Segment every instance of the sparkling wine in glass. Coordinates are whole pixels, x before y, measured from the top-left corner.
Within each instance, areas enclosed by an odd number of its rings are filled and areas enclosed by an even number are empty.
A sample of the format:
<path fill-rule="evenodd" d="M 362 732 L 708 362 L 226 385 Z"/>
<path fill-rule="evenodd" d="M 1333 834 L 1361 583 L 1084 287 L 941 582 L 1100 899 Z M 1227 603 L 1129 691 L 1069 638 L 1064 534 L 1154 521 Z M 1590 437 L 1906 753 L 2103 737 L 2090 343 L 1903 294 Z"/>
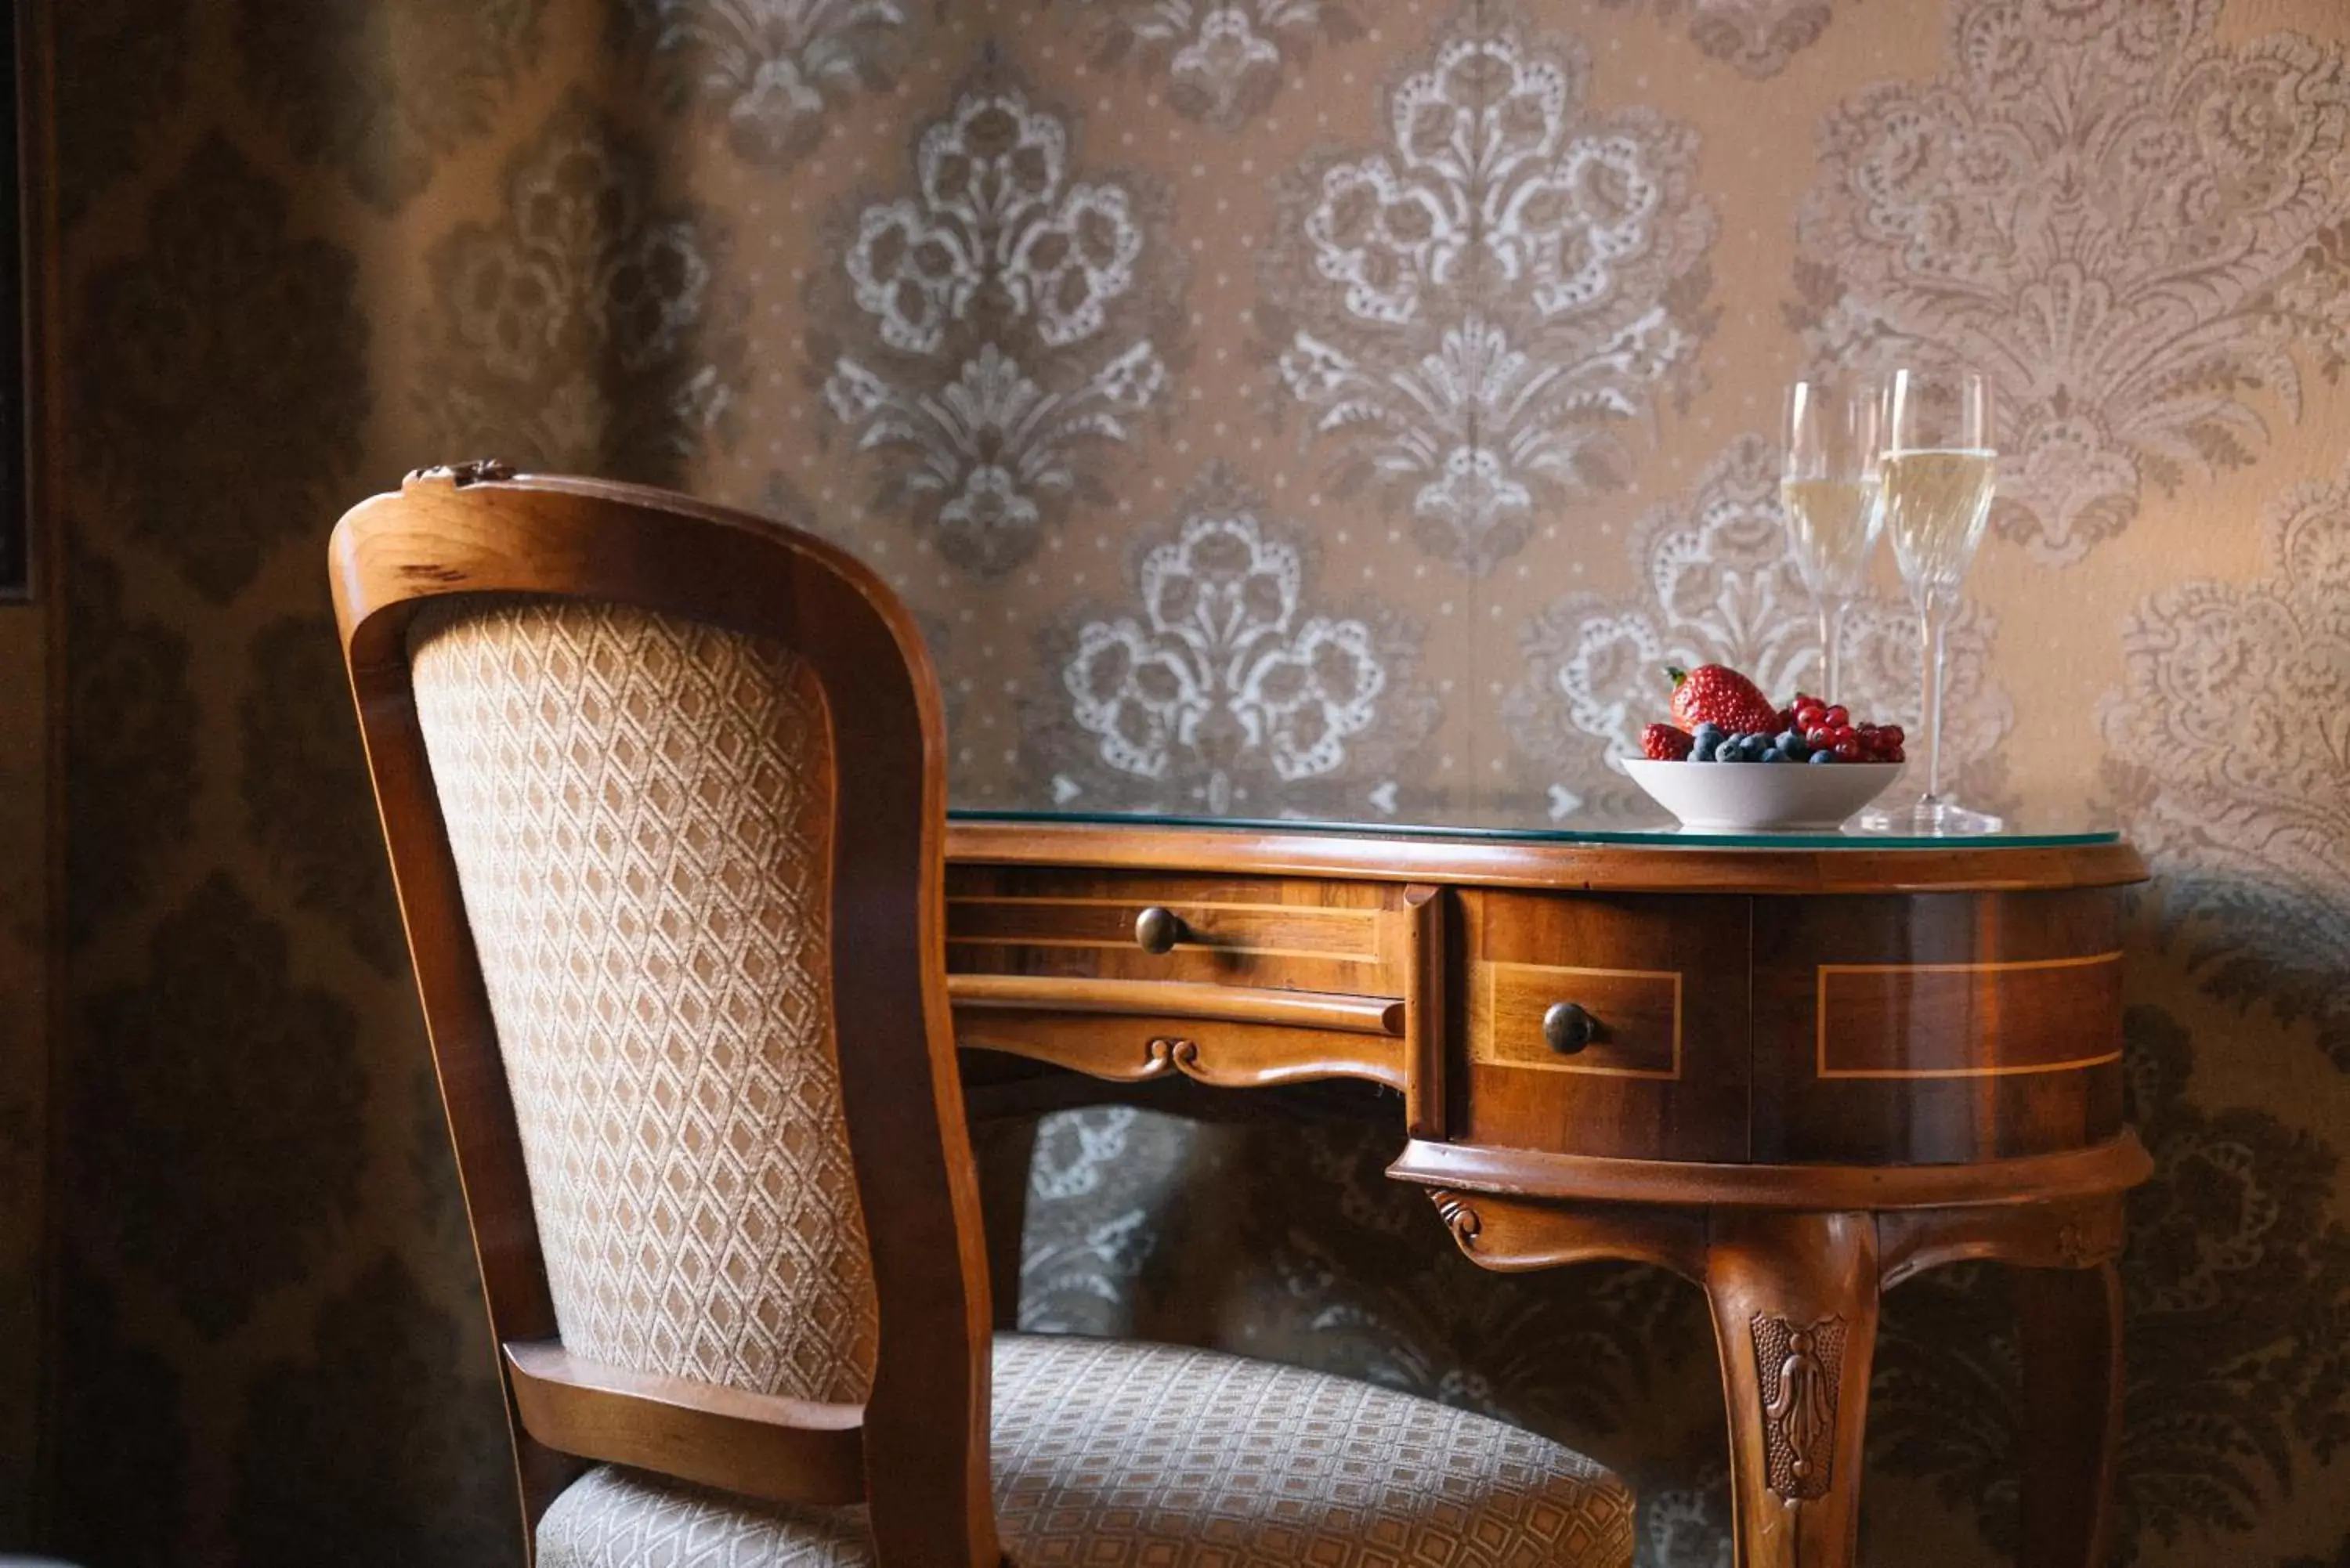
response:
<path fill-rule="evenodd" d="M 1991 389 L 1981 374 L 1965 370 L 1902 369 L 1895 372 L 1887 388 L 1881 495 L 1885 529 L 1920 623 L 1921 708 L 1926 744 L 1926 776 L 1923 795 L 1908 808 L 1867 814 L 1863 826 L 1882 830 L 1950 834 L 1993 832 L 2001 826 L 1999 818 L 1966 809 L 1945 795 L 1941 760 L 1946 630 L 1985 529 L 1995 490 L 1995 459 Z"/>
<path fill-rule="evenodd" d="M 1786 452 L 1780 493 L 1793 558 L 1814 600 L 1820 625 L 1823 666 L 1820 695 L 1832 703 L 1842 700 L 1842 623 L 1846 605 L 1863 590 L 1867 562 L 1881 529 L 1880 477 L 1884 399 L 1881 386 L 1868 379 L 1805 379 L 1791 385 L 1786 402 Z"/>

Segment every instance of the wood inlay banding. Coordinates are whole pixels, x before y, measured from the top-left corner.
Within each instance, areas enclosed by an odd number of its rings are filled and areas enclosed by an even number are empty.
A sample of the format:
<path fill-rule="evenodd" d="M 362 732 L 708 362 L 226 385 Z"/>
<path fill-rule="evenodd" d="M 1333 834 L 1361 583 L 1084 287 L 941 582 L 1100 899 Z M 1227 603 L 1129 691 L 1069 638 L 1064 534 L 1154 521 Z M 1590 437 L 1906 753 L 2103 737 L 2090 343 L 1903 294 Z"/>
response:
<path fill-rule="evenodd" d="M 1676 971 L 1563 966 L 1489 961 L 1479 966 L 1481 1017 L 1471 1023 L 1472 1059 L 1483 1064 L 1597 1076 L 1672 1081 L 1680 1077 L 1682 1051 L 1681 975 Z M 1583 1006 L 1596 1021 L 1598 1033 L 1593 1044 L 1572 1054 L 1560 1054 L 1545 1043 L 1542 1024 L 1544 1012 L 1559 1001 Z"/>
<path fill-rule="evenodd" d="M 1927 963 L 1820 964 L 1815 971 L 1815 1074 L 1818 1078 L 1909 1080 L 1987 1078 L 2086 1069 L 2119 1060 L 2119 1039 L 2079 1034 L 2074 1020 L 2118 1015 L 2122 953 L 2116 950 L 2088 955 L 2028 960 Z"/>
<path fill-rule="evenodd" d="M 1374 964 L 1378 961 L 1378 910 L 1290 904 L 1162 898 L 1156 900 L 1182 919 L 1187 934 L 1180 945 L 1234 958 L 1300 958 Z M 1135 946 L 1135 919 L 1152 899 L 1074 896 L 987 895 L 951 896 L 948 899 L 948 940 L 951 946 L 1093 949 L 1122 951 Z"/>
<path fill-rule="evenodd" d="M 1180 981 L 1068 979 L 1051 976 L 950 974 L 949 996 L 958 1008 L 989 1008 L 1118 1016 L 1170 1016 L 1290 1026 L 1402 1037 L 1407 1003 L 1397 998 L 1249 988 Z"/>

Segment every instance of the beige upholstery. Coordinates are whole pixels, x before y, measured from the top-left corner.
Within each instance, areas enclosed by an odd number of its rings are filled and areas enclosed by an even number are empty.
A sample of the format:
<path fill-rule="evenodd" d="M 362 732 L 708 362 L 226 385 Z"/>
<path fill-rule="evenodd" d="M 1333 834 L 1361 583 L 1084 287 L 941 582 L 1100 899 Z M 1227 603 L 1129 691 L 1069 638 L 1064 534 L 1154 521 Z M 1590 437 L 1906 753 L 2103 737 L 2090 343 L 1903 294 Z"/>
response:
<path fill-rule="evenodd" d="M 1018 1568 L 1378 1568 L 1423 1563 L 1465 1568 L 1626 1568 L 1632 1557 L 1632 1497 L 1599 1467 L 1548 1440 L 1483 1417 L 1339 1378 L 1193 1350 L 1076 1338 L 1003 1335 L 994 1343 L 993 1485 L 1003 1545 Z M 556 1501 L 540 1525 L 538 1568 L 832 1568 L 871 1562 L 862 1509 L 778 1510 L 608 1467 L 590 1472 Z"/>
<path fill-rule="evenodd" d="M 587 1473 L 557 1498 L 538 1527 L 536 1568 L 863 1568 L 873 1562 L 864 1508 L 754 1511 L 723 1494 L 641 1472 L 605 1465 Z"/>
<path fill-rule="evenodd" d="M 592 1362 L 795 1397 L 858 1403 L 869 1394 L 879 1329 L 870 1261 L 848 1153 L 829 999 L 830 728 L 821 691 L 805 662 L 776 644 L 631 608 L 575 600 L 468 596 L 429 605 L 409 637 L 416 704 L 514 1099 L 558 1326 L 567 1349 Z"/>

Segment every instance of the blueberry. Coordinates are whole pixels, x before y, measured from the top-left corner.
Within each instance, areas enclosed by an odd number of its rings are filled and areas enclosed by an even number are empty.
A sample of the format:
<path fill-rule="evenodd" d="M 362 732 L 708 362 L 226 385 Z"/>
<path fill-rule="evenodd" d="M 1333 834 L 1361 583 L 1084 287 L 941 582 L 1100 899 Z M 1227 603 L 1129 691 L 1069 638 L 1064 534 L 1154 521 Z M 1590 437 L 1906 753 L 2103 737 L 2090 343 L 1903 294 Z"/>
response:
<path fill-rule="evenodd" d="M 1776 738 L 1775 746 L 1777 751 L 1792 761 L 1803 761 L 1808 753 L 1808 749 L 1800 734 L 1792 730 L 1781 732 Z"/>
<path fill-rule="evenodd" d="M 1762 763 L 1778 763 L 1789 761 L 1784 755 L 1774 748 L 1763 752 L 1759 758 Z"/>
<path fill-rule="evenodd" d="M 1695 762 L 1711 762 L 1717 760 L 1717 749 L 1719 745 L 1719 734 L 1708 735 L 1702 727 L 1694 736 L 1689 760 Z"/>
<path fill-rule="evenodd" d="M 1710 738 L 1718 743 L 1723 737 L 1725 732 L 1721 726 L 1711 722 L 1704 722 L 1697 725 L 1691 732 L 1694 739 L 1701 742 Z"/>
<path fill-rule="evenodd" d="M 1815 765 L 1833 763 L 1837 760 L 1834 752 L 1828 749 L 1811 752 L 1808 759 L 1809 764 Z"/>

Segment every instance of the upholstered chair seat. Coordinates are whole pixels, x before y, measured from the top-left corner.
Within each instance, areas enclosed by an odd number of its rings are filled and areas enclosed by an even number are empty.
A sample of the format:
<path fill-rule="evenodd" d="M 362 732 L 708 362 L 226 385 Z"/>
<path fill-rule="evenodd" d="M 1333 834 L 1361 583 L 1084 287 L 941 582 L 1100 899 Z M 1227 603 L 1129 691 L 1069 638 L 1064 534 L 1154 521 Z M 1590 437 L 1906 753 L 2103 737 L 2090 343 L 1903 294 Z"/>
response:
<path fill-rule="evenodd" d="M 1449 1568 L 1611 1568 L 1630 1559 L 1632 1497 L 1596 1464 L 1550 1441 L 1492 1419 L 1342 1378 L 1192 1349 L 1061 1336 L 1003 1335 L 994 1342 L 992 1462 L 998 1531 L 1017 1568 L 1367 1568 L 1374 1564 L 1442 1564 Z M 556 1500 L 539 1526 L 537 1568 L 860 1568 L 873 1560 L 863 1508 L 795 1509 L 760 1504 L 609 1465 L 589 1471 Z"/>

